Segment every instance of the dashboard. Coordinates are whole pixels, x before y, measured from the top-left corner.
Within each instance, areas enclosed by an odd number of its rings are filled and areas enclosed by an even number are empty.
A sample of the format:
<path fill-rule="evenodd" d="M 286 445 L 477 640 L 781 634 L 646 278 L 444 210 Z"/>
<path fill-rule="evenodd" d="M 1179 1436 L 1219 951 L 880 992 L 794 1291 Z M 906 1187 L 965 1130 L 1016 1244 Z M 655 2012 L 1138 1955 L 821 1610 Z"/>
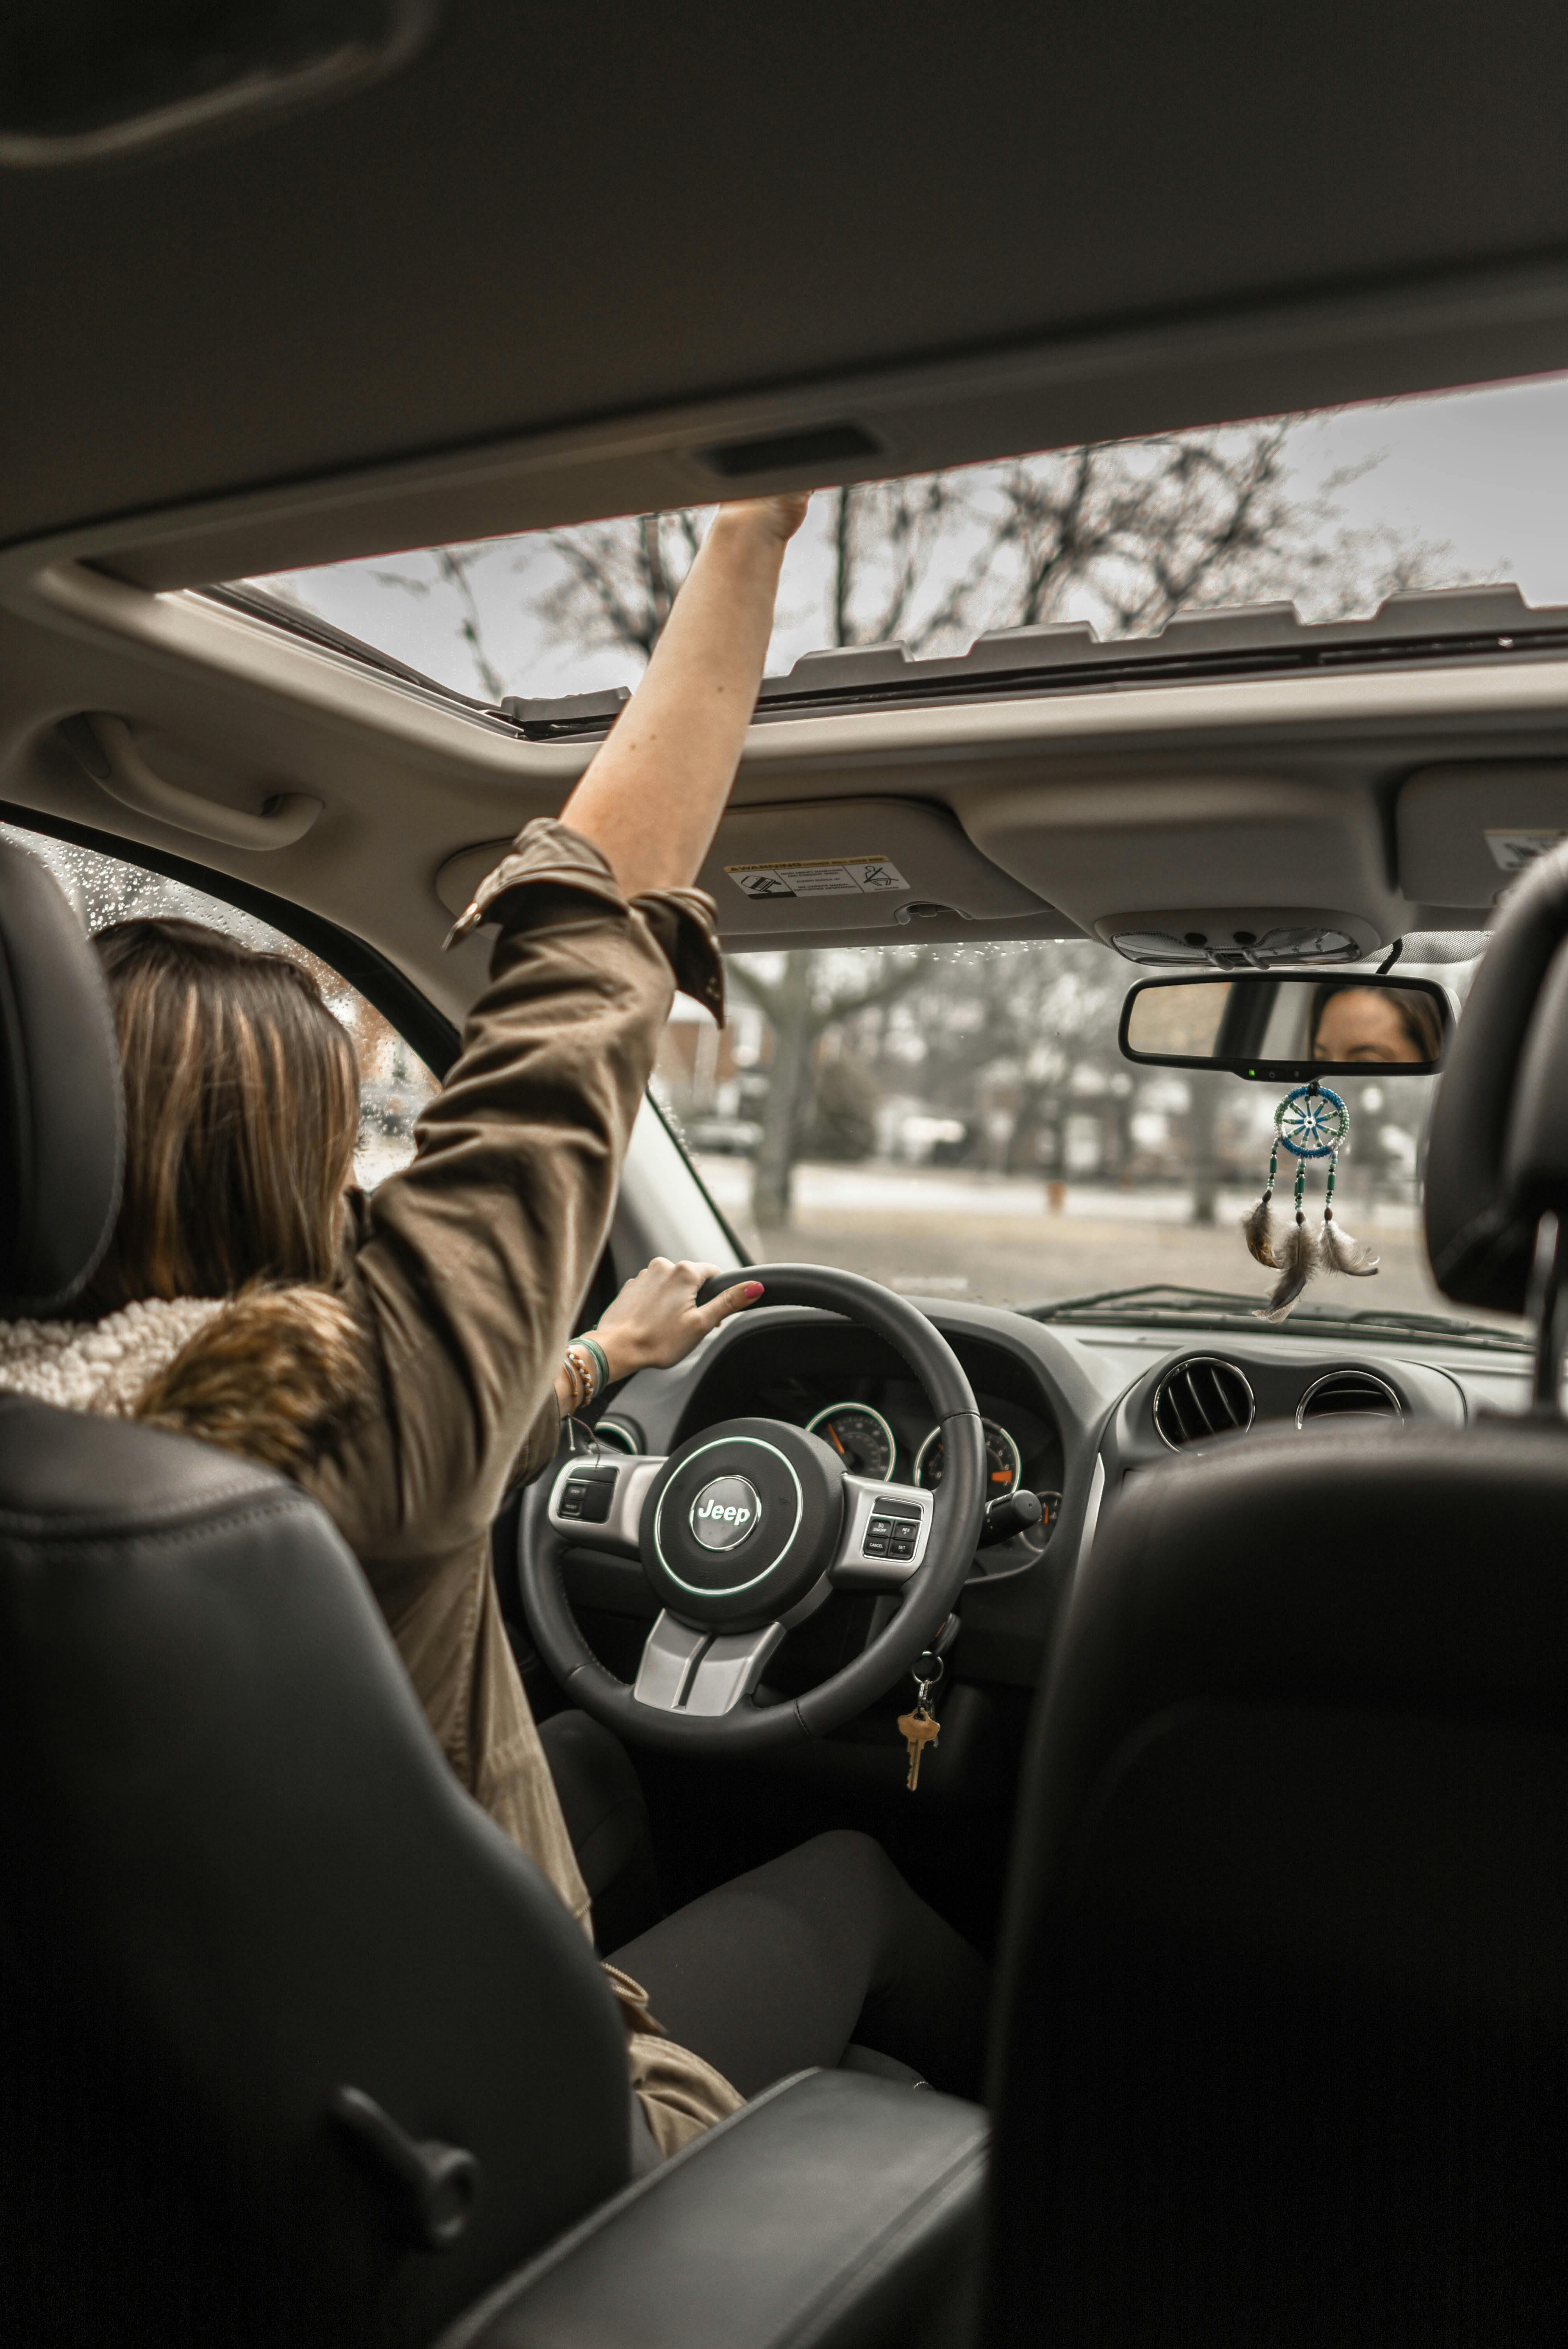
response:
<path fill-rule="evenodd" d="M 1030 1534 L 977 1550 L 961 1600 L 961 1674 L 1024 1690 L 1037 1684 L 1065 1590 L 1090 1546 L 1099 1516 L 1130 1477 L 1202 1468 L 1202 1459 L 1261 1429 L 1367 1420 L 1461 1429 L 1478 1409 L 1518 1413 L 1529 1404 L 1529 1356 L 1434 1337 L 1391 1340 L 1214 1329 L 1044 1323 L 1002 1309 L 934 1301 L 924 1308 L 960 1359 L 986 1425 L 987 1471 L 994 1495 L 1024 1484 L 1046 1499 L 1046 1521 Z M 681 1365 L 640 1374 L 615 1396 L 601 1440 L 656 1454 L 728 1419 L 762 1415 L 816 1431 L 859 1475 L 932 1486 L 941 1478 L 941 1450 L 930 1403 L 900 1356 L 872 1333 L 830 1314 L 766 1305 L 726 1322 Z M 567 1563 L 568 1587 L 589 1606 L 638 1611 L 646 1588 L 636 1564 L 583 1557 Z"/>
<path fill-rule="evenodd" d="M 782 1420 L 818 1433 L 857 1474 L 936 1489 L 944 1470 L 941 1435 L 922 1387 L 886 1343 L 851 1325 L 807 1316 L 766 1330 L 737 1331 L 712 1379 L 701 1382 L 679 1429 L 681 1438 L 720 1418 L 758 1415 Z M 1028 1361 L 1002 1346 L 947 1330 L 975 1392 L 985 1435 L 987 1497 L 996 1498 L 1022 1485 L 1040 1494 L 1045 1515 L 1035 1533 L 977 1554 L 975 1571 L 988 1578 L 1030 1567 L 1053 1537 L 1060 1516 L 1065 1459 L 1057 1405 Z"/>

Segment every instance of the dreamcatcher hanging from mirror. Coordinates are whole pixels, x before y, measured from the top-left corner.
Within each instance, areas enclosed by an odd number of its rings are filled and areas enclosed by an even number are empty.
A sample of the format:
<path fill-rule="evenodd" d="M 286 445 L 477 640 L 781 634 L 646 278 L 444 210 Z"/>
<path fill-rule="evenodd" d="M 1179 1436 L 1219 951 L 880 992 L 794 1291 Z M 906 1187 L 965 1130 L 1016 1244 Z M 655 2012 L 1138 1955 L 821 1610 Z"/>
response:
<path fill-rule="evenodd" d="M 1334 1217 L 1333 1204 L 1340 1153 L 1348 1146 L 1351 1116 L 1341 1095 L 1315 1080 L 1288 1092 L 1276 1108 L 1266 1184 L 1260 1201 L 1242 1223 L 1246 1244 L 1253 1258 L 1281 1276 L 1260 1317 L 1275 1324 L 1285 1318 L 1315 1272 L 1326 1270 L 1364 1278 L 1378 1271 L 1377 1255 L 1342 1229 Z M 1293 1221 L 1281 1235 L 1272 1206 L 1282 1147 L 1296 1159 Z M 1306 1221 L 1304 1200 L 1308 1163 L 1327 1160 L 1326 1189 L 1320 1229 L 1315 1231 Z"/>

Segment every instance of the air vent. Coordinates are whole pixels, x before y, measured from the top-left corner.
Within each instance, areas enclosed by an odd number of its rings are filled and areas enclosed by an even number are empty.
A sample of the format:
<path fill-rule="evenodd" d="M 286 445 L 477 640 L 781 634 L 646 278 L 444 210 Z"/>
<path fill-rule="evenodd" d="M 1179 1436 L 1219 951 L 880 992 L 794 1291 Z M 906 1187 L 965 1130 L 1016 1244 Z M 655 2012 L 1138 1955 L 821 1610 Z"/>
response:
<path fill-rule="evenodd" d="M 1248 1381 L 1235 1366 L 1219 1358 L 1193 1356 L 1167 1374 L 1157 1388 L 1152 1404 L 1155 1428 L 1166 1444 L 1174 1451 L 1203 1439 L 1250 1428 L 1254 1415 L 1254 1401 Z"/>
<path fill-rule="evenodd" d="M 1405 1415 L 1399 1397 L 1385 1381 L 1367 1371 L 1353 1371 L 1330 1373 L 1309 1387 L 1297 1407 L 1296 1419 L 1299 1427 L 1311 1420 L 1367 1415 L 1399 1421 Z"/>

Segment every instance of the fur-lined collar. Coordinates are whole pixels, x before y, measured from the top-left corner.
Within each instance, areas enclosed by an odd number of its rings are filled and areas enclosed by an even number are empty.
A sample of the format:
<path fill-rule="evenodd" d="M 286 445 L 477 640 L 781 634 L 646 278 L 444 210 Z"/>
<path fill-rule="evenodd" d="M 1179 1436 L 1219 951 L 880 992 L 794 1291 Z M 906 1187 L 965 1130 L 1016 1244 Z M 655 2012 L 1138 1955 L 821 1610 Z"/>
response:
<path fill-rule="evenodd" d="M 368 1361 L 364 1333 L 344 1302 L 324 1289 L 303 1287 L 249 1290 L 234 1299 L 150 1299 L 132 1304 L 94 1323 L 0 1322 L 0 1390 L 21 1392 L 57 1407 L 129 1418 L 208 1441 L 297 1477 L 335 1445 L 361 1407 L 367 1389 Z"/>

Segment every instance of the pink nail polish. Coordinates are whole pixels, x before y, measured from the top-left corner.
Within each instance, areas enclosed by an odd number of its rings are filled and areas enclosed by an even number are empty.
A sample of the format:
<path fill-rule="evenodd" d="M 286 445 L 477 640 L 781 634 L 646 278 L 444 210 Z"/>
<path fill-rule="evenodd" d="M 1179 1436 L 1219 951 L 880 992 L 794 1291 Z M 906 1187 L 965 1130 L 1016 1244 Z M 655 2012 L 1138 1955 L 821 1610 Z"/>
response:
<path fill-rule="evenodd" d="M 765 1293 L 764 1284 L 753 1281 L 743 1285 L 742 1293 L 748 1301 L 759 1297 Z"/>

